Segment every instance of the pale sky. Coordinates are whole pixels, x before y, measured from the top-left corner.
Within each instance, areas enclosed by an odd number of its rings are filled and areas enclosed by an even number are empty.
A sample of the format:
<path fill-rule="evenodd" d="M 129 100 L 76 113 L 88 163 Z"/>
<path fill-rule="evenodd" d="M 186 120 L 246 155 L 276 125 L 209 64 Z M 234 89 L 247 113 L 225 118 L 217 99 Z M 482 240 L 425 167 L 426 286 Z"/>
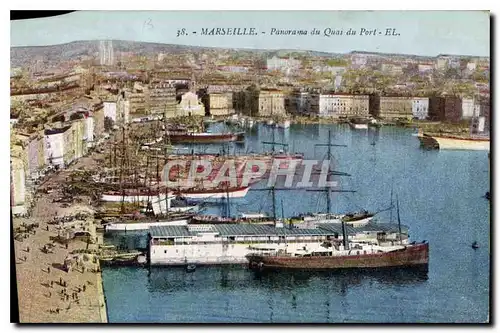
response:
<path fill-rule="evenodd" d="M 489 13 L 485 11 L 81 11 L 51 18 L 46 18 L 16 21 L 11 21 L 11 46 L 31 46 L 60 44 L 81 40 L 114 39 L 212 47 L 275 49 L 294 49 L 346 53 L 354 50 L 361 51 L 435 56 L 439 54 L 455 54 L 481 56 L 490 56 L 490 21 Z M 256 28 L 258 36 L 200 36 L 201 28 Z M 270 36 L 271 28 L 282 29 L 303 29 L 309 32 L 315 27 L 322 33 L 318 36 Z M 350 28 L 359 33 L 362 27 L 367 30 L 377 29 L 377 36 L 346 36 L 345 32 Z M 334 30 L 345 30 L 343 36 L 324 37 L 323 33 L 326 28 Z M 387 28 L 394 28 L 401 36 L 384 36 Z M 185 28 L 189 35 L 177 37 L 177 30 Z M 195 36 L 191 31 L 198 31 Z"/>

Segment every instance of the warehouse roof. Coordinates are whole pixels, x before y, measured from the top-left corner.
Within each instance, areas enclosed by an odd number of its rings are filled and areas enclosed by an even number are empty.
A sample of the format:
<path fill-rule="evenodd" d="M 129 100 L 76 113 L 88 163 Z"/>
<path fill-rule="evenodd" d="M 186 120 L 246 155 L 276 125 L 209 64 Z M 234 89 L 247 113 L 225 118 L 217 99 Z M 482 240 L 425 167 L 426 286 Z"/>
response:
<path fill-rule="evenodd" d="M 253 224 L 239 223 L 241 224 L 223 224 L 201 225 L 175 226 L 153 226 L 149 229 L 152 237 L 188 237 L 207 232 L 219 234 L 221 236 L 272 236 L 295 235 L 308 235 L 313 236 L 342 234 L 342 224 L 332 223 L 317 224 L 317 228 L 306 229 L 298 228 L 291 229 L 287 228 L 277 228 L 271 225 Z M 397 224 L 379 224 L 372 223 L 361 227 L 353 227 L 346 224 L 346 231 L 348 235 L 354 235 L 358 233 L 367 231 L 390 232 L 397 232 L 398 228 Z M 409 227 L 401 225 L 402 232 L 407 232 Z"/>

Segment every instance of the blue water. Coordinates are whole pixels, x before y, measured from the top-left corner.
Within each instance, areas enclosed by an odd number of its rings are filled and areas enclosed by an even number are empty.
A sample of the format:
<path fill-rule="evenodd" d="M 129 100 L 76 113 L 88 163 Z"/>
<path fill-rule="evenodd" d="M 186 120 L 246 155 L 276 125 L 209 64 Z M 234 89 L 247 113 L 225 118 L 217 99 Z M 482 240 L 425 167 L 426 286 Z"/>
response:
<path fill-rule="evenodd" d="M 343 212 L 364 209 L 379 211 L 389 206 L 391 186 L 399 200 L 402 223 L 409 226 L 411 239 L 430 241 L 429 273 L 425 276 L 410 272 L 358 273 L 322 275 L 310 273 L 271 273 L 260 277 L 242 267 L 198 267 L 195 273 L 185 273 L 182 269 L 154 268 L 149 277 L 147 269 L 131 268 L 107 268 L 102 272 L 110 322 L 474 322 L 486 322 L 489 317 L 489 202 L 482 197 L 489 190 L 488 153 L 479 151 L 430 151 L 421 149 L 412 130 L 384 126 L 381 130 L 355 131 L 344 125 L 292 125 L 289 130 L 275 129 L 275 142 L 289 142 L 289 151 L 305 153 L 306 158 L 322 159 L 325 155 L 326 148 L 314 147 L 315 143 L 325 143 L 330 128 L 334 143 L 349 146 L 333 148 L 335 170 L 350 173 L 352 177 L 340 177 L 341 189 L 356 189 L 357 193 L 332 193 L 332 211 Z M 323 194 L 302 190 L 277 192 L 278 214 L 283 201 L 285 216 L 325 209 L 326 200 Z M 270 195 L 264 191 L 250 191 L 245 198 L 232 203 L 231 213 L 263 211 L 271 213 Z M 269 150 L 260 142 L 273 140 L 270 127 L 260 126 L 250 132 L 245 146 L 231 146 L 230 151 L 243 152 Z M 114 234 L 108 241 L 130 247 L 145 247 L 144 233 Z M 195 148 L 199 151 L 218 152 L 222 147 L 213 145 Z M 209 213 L 223 213 L 224 207 L 207 207 Z M 389 221 L 389 212 L 377 214 L 378 220 Z M 475 240 L 482 246 L 476 251 L 469 246 Z"/>

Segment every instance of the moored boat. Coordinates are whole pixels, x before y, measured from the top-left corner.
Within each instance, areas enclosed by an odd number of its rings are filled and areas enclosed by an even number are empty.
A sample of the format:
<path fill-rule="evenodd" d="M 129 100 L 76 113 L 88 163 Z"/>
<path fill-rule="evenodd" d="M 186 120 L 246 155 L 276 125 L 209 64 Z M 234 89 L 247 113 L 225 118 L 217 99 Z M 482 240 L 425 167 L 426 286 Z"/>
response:
<path fill-rule="evenodd" d="M 345 224 L 342 220 L 342 231 L 344 235 L 342 242 L 336 238 L 317 246 L 309 248 L 305 247 L 290 251 L 286 249 L 273 252 L 261 253 L 250 253 L 247 257 L 251 268 L 258 269 L 276 269 L 283 268 L 317 270 L 357 269 L 362 268 L 394 268 L 418 266 L 423 267 L 427 270 L 429 259 L 429 244 L 425 241 L 419 243 L 413 242 L 409 244 L 407 238 L 404 242 L 399 212 L 399 201 L 397 201 L 398 231 L 398 244 L 384 242 L 378 236 L 376 242 L 367 242 L 361 241 L 351 242 L 347 236 Z"/>
<path fill-rule="evenodd" d="M 145 220 L 113 222 L 104 224 L 105 232 L 118 231 L 130 231 L 147 230 L 153 226 L 184 226 L 188 224 L 189 217 L 183 218 L 177 217 L 179 218 L 156 220 Z"/>
<path fill-rule="evenodd" d="M 350 119 L 349 124 L 352 129 L 368 129 L 368 125 L 369 121 L 368 119 L 356 118 L 352 118 L 354 119 Z"/>
<path fill-rule="evenodd" d="M 276 127 L 285 129 L 289 128 L 291 123 L 290 120 L 284 120 L 284 121 L 276 123 Z"/>
<path fill-rule="evenodd" d="M 426 148 L 449 150 L 490 150 L 490 139 L 488 136 L 472 135 L 435 134 L 429 133 L 419 132 L 418 138 L 422 146 Z"/>
<path fill-rule="evenodd" d="M 169 132 L 169 138 L 172 143 L 220 143 L 229 142 L 240 141 L 244 140 L 244 133 L 210 133 L 202 132 L 204 133 L 188 132 L 180 132 L 177 131 L 173 132 Z"/>
<path fill-rule="evenodd" d="M 184 198 L 194 200 L 201 200 L 220 199 L 229 197 L 235 199 L 244 197 L 248 192 L 250 188 L 249 186 L 244 186 L 230 187 L 226 188 L 221 186 L 214 188 L 197 188 L 183 189 L 179 190 L 179 195 Z"/>
<path fill-rule="evenodd" d="M 320 248 L 312 250 L 298 250 L 294 252 L 279 252 L 268 254 L 249 254 L 247 257 L 252 268 L 264 269 L 275 268 L 316 269 L 326 269 L 330 270 L 337 269 L 368 268 L 400 267 L 423 266 L 427 266 L 429 258 L 429 247 L 428 243 L 420 243 L 416 244 L 388 246 L 380 246 L 366 245 L 352 249 L 340 250 Z"/>
<path fill-rule="evenodd" d="M 223 217 L 215 215 L 196 215 L 191 218 L 189 224 L 229 224 L 248 223 L 273 224 L 273 219 L 264 214 L 241 214 L 240 216 L 235 218 L 229 217 Z"/>
<path fill-rule="evenodd" d="M 242 198 L 250 191 L 248 186 L 225 187 L 220 186 L 215 188 L 205 187 L 207 188 L 200 187 L 172 189 L 173 194 L 169 194 L 169 201 L 174 198 L 179 197 L 186 199 L 198 200 L 201 199 L 216 199 L 225 198 L 228 196 L 231 198 Z M 112 202 L 129 202 L 127 203 L 140 202 L 162 201 L 166 200 L 165 189 L 157 189 L 145 190 L 137 190 L 129 189 L 121 191 L 107 191 L 101 195 L 101 201 Z"/>

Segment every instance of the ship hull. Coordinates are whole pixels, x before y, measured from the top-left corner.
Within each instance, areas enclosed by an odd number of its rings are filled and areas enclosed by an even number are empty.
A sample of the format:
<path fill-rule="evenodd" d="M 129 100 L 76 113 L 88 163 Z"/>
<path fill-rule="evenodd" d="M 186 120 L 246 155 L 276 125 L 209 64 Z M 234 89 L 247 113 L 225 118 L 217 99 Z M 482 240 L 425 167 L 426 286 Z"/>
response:
<path fill-rule="evenodd" d="M 425 136 L 418 136 L 422 146 L 429 148 L 447 150 L 471 150 L 490 151 L 490 141 L 483 139 L 465 139 L 444 137 L 424 135 Z"/>
<path fill-rule="evenodd" d="M 192 200 L 213 200 L 226 198 L 228 197 L 232 199 L 242 198 L 246 196 L 250 188 L 248 187 L 243 187 L 236 189 L 231 189 L 226 192 L 226 191 L 218 189 L 219 190 L 208 190 L 201 192 L 181 192 L 182 197 Z"/>
<path fill-rule="evenodd" d="M 368 129 L 368 124 L 353 123 L 349 123 L 350 127 L 353 129 L 361 130 Z"/>
<path fill-rule="evenodd" d="M 198 191 L 196 190 L 180 190 L 179 195 L 187 199 L 196 200 L 215 199 L 228 198 L 243 198 L 248 192 L 250 187 L 243 187 L 239 188 L 232 188 L 227 191 L 223 189 L 207 189 Z M 101 201 L 108 202 L 125 202 L 129 203 L 140 202 L 148 202 L 153 200 L 158 201 L 164 201 L 166 197 L 165 193 L 160 194 L 157 192 L 153 192 L 149 195 L 140 194 L 138 195 L 131 195 L 110 192 L 102 194 Z"/>
<path fill-rule="evenodd" d="M 251 267 L 262 269 L 275 269 L 284 268 L 289 269 L 326 270 L 349 269 L 388 268 L 419 266 L 424 266 L 428 265 L 429 248 L 427 242 L 426 244 L 410 245 L 404 249 L 390 252 L 349 255 L 343 256 L 328 256 L 306 257 L 273 256 L 251 255 L 247 257 Z"/>
<path fill-rule="evenodd" d="M 105 226 L 105 232 L 118 231 L 129 231 L 148 230 L 152 226 L 184 226 L 188 224 L 188 219 L 181 219 L 179 220 L 160 221 L 148 222 L 143 222 L 121 223 L 110 223 Z"/>
<path fill-rule="evenodd" d="M 101 197 L 101 201 L 106 202 L 124 202 L 129 203 L 144 202 L 148 202 L 158 198 L 158 193 L 151 193 L 151 195 L 126 195 L 128 194 L 123 195 L 118 193 L 104 193 Z M 166 196 L 163 194 L 164 195 L 160 195 L 160 200 L 165 200 Z"/>
<path fill-rule="evenodd" d="M 170 134 L 170 141 L 173 143 L 217 143 L 232 142 L 241 140 L 241 137 L 237 134 L 201 134 L 203 135 L 197 134 Z"/>

